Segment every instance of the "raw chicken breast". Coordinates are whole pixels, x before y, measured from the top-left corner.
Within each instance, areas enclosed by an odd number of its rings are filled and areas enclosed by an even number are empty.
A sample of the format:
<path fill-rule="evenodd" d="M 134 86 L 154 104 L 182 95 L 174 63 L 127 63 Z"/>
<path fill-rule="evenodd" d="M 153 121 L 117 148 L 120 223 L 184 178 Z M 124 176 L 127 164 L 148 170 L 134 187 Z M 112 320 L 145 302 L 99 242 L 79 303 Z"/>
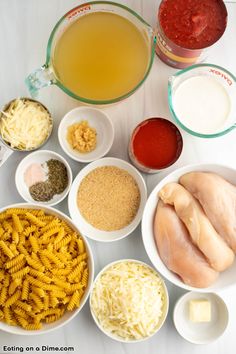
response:
<path fill-rule="evenodd" d="M 198 249 L 191 241 L 186 227 L 178 217 L 173 207 L 165 204 L 160 200 L 159 200 L 154 221 L 154 232 L 156 244 L 161 258 L 168 269 L 179 275 L 182 280 L 188 285 L 199 288 L 204 288 L 208 287 L 216 280 L 218 273 L 210 267 L 202 253 Z"/>
<path fill-rule="evenodd" d="M 204 210 L 207 216 L 218 233 L 224 238 L 227 243 L 233 250 L 236 254 L 236 187 L 228 182 L 220 176 L 214 173 L 200 172 L 192 172 L 182 176 L 180 179 L 180 183 L 191 193 L 198 199 Z"/>
<path fill-rule="evenodd" d="M 222 271 L 231 266 L 234 260 L 234 253 L 227 245 L 213 227 L 203 210 L 200 204 L 184 187 L 177 183 L 169 183 L 163 187 L 159 193 L 159 195 L 163 202 L 174 206 L 176 212 L 180 219 L 183 221 L 189 232 L 193 242 L 200 249 L 207 259 L 210 265 L 217 271 Z"/>

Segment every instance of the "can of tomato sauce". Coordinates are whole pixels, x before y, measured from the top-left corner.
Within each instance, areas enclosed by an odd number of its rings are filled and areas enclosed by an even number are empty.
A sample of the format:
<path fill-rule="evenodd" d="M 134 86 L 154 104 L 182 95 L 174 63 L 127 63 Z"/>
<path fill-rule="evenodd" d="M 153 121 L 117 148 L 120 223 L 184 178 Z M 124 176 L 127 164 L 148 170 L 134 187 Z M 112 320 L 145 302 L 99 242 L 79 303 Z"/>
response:
<path fill-rule="evenodd" d="M 157 38 L 156 53 L 163 62 L 173 67 L 181 69 L 202 61 L 206 52 L 206 48 L 208 48 L 218 41 L 225 31 L 227 23 L 227 10 L 222 0 L 162 0 L 158 10 L 157 21 Z"/>
<path fill-rule="evenodd" d="M 157 117 L 149 118 L 141 122 L 134 130 L 131 136 L 128 149 L 130 159 L 134 166 L 143 172 L 148 173 L 156 173 L 170 166 L 177 161 L 182 152 L 183 142 L 181 134 L 178 128 L 173 123 L 166 119 Z"/>

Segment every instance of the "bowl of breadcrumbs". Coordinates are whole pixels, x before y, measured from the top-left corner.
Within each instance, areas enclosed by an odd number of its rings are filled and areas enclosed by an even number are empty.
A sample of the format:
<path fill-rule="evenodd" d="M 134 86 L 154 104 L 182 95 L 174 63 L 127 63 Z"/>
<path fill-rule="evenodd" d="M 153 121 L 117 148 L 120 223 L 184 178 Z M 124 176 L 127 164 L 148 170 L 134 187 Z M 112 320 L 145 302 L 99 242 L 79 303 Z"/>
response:
<path fill-rule="evenodd" d="M 73 183 L 68 200 L 69 211 L 72 219 L 80 228 L 82 234 L 94 240 L 106 242 L 116 241 L 125 237 L 131 233 L 138 225 L 141 219 L 147 196 L 146 186 L 142 176 L 135 167 L 123 160 L 115 158 L 105 158 L 92 162 L 79 172 Z"/>

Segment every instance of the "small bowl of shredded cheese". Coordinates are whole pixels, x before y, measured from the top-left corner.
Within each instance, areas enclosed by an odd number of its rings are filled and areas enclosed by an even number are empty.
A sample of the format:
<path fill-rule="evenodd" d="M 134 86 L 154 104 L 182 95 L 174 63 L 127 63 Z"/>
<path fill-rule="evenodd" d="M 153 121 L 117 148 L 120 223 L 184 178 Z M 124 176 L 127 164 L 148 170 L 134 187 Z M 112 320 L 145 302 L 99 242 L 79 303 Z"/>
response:
<path fill-rule="evenodd" d="M 118 341 L 131 343 L 146 340 L 158 332 L 164 323 L 167 316 L 169 301 L 167 289 L 162 279 L 156 271 L 148 265 L 138 260 L 124 259 L 108 264 L 96 277 L 90 297 L 90 308 L 93 319 L 102 332 L 111 338 Z"/>
<path fill-rule="evenodd" d="M 46 142 L 51 134 L 53 125 L 52 117 L 49 111 L 42 103 L 30 98 L 17 98 L 6 104 L 0 112 L 0 137 L 4 144 L 12 150 L 21 151 L 31 151 L 39 148 Z"/>

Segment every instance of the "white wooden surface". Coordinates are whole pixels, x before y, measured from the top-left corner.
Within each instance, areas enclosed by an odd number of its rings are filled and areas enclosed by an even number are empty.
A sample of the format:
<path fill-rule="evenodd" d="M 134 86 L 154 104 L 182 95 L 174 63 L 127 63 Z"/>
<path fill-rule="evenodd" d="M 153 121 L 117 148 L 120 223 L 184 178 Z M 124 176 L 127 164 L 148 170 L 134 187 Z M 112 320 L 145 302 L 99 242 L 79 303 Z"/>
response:
<path fill-rule="evenodd" d="M 148 354 L 173 354 L 177 353 L 186 354 L 192 353 L 205 354 L 231 354 L 235 351 L 236 339 L 235 331 L 236 325 L 235 309 L 236 305 L 236 286 L 221 293 L 230 309 L 230 324 L 224 336 L 212 344 L 201 346 L 191 344 L 182 339 L 175 330 L 172 319 L 172 313 L 174 304 L 183 291 L 167 282 L 170 296 L 170 309 L 167 321 L 161 331 L 151 339 L 143 343 L 137 344 L 121 344 L 113 341 L 101 333 L 94 324 L 87 304 L 79 315 L 70 324 L 48 335 L 26 337 L 14 336 L 0 331 L 0 353 L 7 353 L 3 349 L 3 345 L 31 346 L 42 345 L 57 346 L 74 346 L 76 353 L 91 354 L 133 354 L 137 353 Z M 49 35 L 55 23 L 65 12 L 82 2 L 77 0 L 0 0 L 0 107 L 14 97 L 28 95 L 24 82 L 25 76 L 44 63 L 46 46 Z M 148 117 L 157 116 L 171 118 L 168 110 L 167 99 L 167 77 L 176 71 L 165 65 L 156 57 L 150 74 L 142 88 L 127 100 L 113 106 L 104 109 L 110 115 L 115 127 L 115 139 L 109 155 L 127 160 L 127 143 L 131 132 L 138 122 Z M 145 176 L 149 193 L 160 179 L 176 168 L 190 163 L 205 162 L 215 162 L 228 164 L 236 168 L 236 130 L 223 137 L 211 140 L 205 140 L 193 137 L 183 132 L 184 142 L 184 149 L 181 157 L 175 165 L 160 174 Z M 90 242 L 93 250 L 95 259 L 96 273 L 109 262 L 123 258 L 134 258 L 149 262 L 142 243 L 140 225 L 133 234 L 123 240 L 109 244 Z M 212 48 L 208 58 L 208 62 L 222 65 L 236 75 L 236 3 L 228 3 L 229 21 L 226 33 L 219 43 Z M 69 110 L 79 105 L 77 102 L 67 96 L 55 86 L 41 91 L 39 99 L 43 101 L 51 111 L 55 120 L 55 128 L 52 136 L 46 147 L 63 154 L 59 146 L 57 136 L 57 127 L 62 116 Z M 25 154 L 15 152 L 0 170 L 0 207 L 16 202 L 22 201 L 15 187 L 14 176 L 17 165 Z M 151 0 L 128 0 L 120 2 L 129 6 L 143 16 L 150 24 L 155 25 L 156 13 L 159 1 Z M 75 162 L 68 158 L 75 177 L 83 165 Z M 67 202 L 65 201 L 57 207 L 67 213 Z M 18 351 L 9 351 L 14 354 Z"/>

